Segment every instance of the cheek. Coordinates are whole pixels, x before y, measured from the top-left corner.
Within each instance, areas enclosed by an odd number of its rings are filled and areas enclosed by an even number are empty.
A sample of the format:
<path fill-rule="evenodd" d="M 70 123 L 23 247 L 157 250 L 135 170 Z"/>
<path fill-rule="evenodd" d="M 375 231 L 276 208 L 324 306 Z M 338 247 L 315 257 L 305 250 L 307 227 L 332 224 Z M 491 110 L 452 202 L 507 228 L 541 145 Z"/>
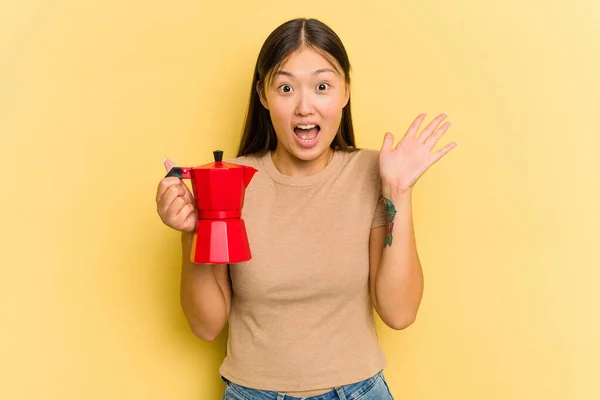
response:
<path fill-rule="evenodd" d="M 331 122 L 336 122 L 341 119 L 342 113 L 343 99 L 333 98 L 323 101 L 319 108 L 320 114 L 326 119 Z"/>
<path fill-rule="evenodd" d="M 270 113 L 272 121 L 275 126 L 289 125 L 291 116 L 293 113 L 293 109 L 290 109 L 290 106 L 284 102 L 273 102 L 270 106 Z"/>

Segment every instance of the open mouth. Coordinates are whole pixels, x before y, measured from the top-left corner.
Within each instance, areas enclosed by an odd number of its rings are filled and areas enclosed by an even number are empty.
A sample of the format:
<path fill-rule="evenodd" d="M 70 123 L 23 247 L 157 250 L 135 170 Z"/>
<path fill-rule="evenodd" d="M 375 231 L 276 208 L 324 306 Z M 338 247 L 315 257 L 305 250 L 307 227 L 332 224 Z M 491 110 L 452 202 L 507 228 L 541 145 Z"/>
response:
<path fill-rule="evenodd" d="M 294 128 L 294 132 L 297 139 L 300 144 L 307 147 L 310 147 L 316 143 L 320 129 L 319 125 L 312 124 L 310 125 L 299 125 Z"/>

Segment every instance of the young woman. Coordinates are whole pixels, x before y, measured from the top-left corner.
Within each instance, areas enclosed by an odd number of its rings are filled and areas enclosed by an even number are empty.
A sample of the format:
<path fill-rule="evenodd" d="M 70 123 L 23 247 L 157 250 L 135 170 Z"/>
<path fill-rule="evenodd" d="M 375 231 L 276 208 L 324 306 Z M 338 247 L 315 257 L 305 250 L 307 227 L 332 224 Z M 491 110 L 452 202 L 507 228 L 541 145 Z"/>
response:
<path fill-rule="evenodd" d="M 315 19 L 294 19 L 281 25 L 267 38 L 259 54 L 252 83 L 249 109 L 237 157 L 226 161 L 255 167 L 258 171 L 246 191 L 243 213 L 253 258 L 245 263 L 225 265 L 198 265 L 188 261 L 197 217 L 191 192 L 177 177 L 166 177 L 159 183 L 156 197 L 158 213 L 165 224 L 182 232 L 183 264 L 181 282 L 181 304 L 193 332 L 207 342 L 216 338 L 228 322 L 227 354 L 219 370 L 227 388 L 223 399 L 347 399 L 382 400 L 392 398 L 382 372 L 387 363 L 378 342 L 373 315 L 373 308 L 391 329 L 404 329 L 415 320 L 423 292 L 423 278 L 414 238 L 411 202 L 412 189 L 419 176 L 457 144 L 452 143 L 433 153 L 433 147 L 450 125 L 444 114 L 435 118 L 419 133 L 425 114 L 419 115 L 395 147 L 393 134 L 385 133 L 380 151 L 356 148 L 350 108 L 350 63 L 341 40 L 328 26 Z M 168 171 L 176 164 L 166 159 L 165 164 Z"/>

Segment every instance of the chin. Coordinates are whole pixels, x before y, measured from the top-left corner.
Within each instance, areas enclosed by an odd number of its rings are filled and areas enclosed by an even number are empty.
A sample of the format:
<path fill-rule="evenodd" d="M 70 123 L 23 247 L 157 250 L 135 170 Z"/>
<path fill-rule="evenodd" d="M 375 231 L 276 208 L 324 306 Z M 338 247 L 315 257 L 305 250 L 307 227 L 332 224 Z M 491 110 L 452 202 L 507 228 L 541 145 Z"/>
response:
<path fill-rule="evenodd" d="M 324 155 L 328 150 L 329 146 L 323 148 L 317 147 L 309 149 L 300 148 L 296 145 L 291 153 L 293 156 L 303 161 L 313 161 Z"/>

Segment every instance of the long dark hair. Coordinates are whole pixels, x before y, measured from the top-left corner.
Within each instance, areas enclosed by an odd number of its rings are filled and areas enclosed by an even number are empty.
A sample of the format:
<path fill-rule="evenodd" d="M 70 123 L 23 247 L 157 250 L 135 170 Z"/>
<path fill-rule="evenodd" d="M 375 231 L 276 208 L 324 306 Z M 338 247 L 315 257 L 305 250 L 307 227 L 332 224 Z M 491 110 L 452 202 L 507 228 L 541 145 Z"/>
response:
<path fill-rule="evenodd" d="M 333 57 L 341 67 L 346 83 L 350 84 L 350 71 L 351 67 L 347 53 L 338 35 L 330 28 L 319 20 L 313 19 L 298 18 L 285 22 L 274 30 L 268 37 L 261 48 L 256 64 L 253 76 L 248 110 L 238 151 L 237 157 L 252 154 L 263 154 L 270 150 L 275 150 L 277 143 L 275 131 L 270 118 L 269 111 L 261 104 L 259 95 L 257 91 L 257 83 L 263 89 L 277 70 L 293 52 L 299 50 L 302 46 L 309 47 L 320 53 L 329 61 Z M 356 150 L 350 103 L 350 98 L 342 111 L 341 123 L 330 148 L 349 151 Z"/>

